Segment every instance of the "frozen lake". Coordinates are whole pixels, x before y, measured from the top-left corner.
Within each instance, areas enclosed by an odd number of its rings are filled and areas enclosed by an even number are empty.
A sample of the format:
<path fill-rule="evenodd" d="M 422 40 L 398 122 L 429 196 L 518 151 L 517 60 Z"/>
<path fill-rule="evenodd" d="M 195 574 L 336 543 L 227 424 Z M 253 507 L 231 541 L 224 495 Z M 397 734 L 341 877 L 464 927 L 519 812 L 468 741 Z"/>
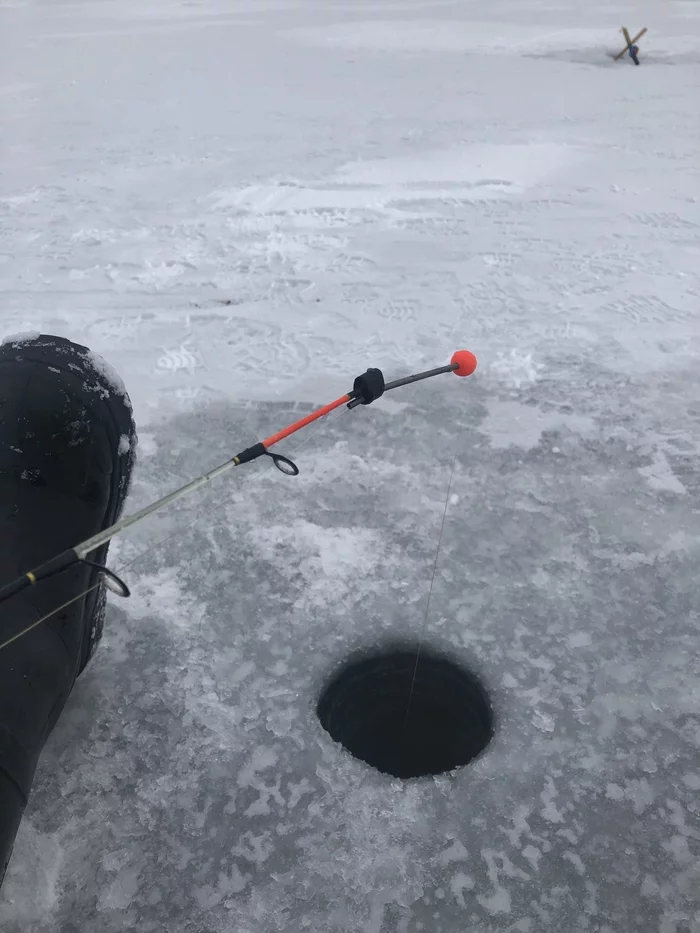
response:
<path fill-rule="evenodd" d="M 352 387 L 354 376 L 375 365 L 390 379 L 448 362 L 454 349 L 468 346 L 480 360 L 474 377 L 409 386 L 367 408 L 340 413 L 279 447 L 301 467 L 296 480 L 252 464 L 119 539 L 110 556 L 134 590 L 128 603 L 112 599 L 102 648 L 81 679 L 43 755 L 0 901 L 4 933 L 700 933 L 700 278 L 699 141 L 700 3 L 423 0 L 83 0 L 0 0 L 0 335 L 39 330 L 87 344 L 117 368 L 131 392 L 140 438 L 139 465 L 128 510 L 137 508 Z M 322 728 L 314 710 L 330 673 L 353 652 L 399 639 L 420 640 L 477 671 L 493 700 L 496 734 L 481 758 L 436 779 L 393 780 L 349 756 Z M 623 47 L 620 26 L 650 30 L 640 42 L 641 67 L 611 57 Z"/>

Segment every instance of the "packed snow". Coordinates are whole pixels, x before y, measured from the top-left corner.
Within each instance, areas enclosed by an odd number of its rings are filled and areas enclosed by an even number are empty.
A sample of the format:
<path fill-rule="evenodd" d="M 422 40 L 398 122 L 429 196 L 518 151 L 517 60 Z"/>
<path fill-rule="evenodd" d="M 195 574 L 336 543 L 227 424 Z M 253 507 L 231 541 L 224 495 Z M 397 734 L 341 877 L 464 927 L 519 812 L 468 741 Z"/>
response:
<path fill-rule="evenodd" d="M 700 4 L 696 0 L 638 1 L 507 0 L 0 0 L 0 334 L 37 332 L 67 336 L 105 358 L 130 392 L 141 443 L 129 509 L 142 506 L 344 391 L 370 365 L 392 378 L 446 363 L 457 347 L 473 349 L 480 363 L 474 376 L 405 387 L 367 408 L 340 412 L 279 447 L 302 469 L 296 480 L 253 463 L 115 540 L 109 561 L 134 590 L 130 601 L 111 599 L 105 637 L 46 747 L 0 900 L 2 933 L 684 933 L 700 932 L 700 582 L 700 231 L 697 104 L 700 73 Z M 450 775 L 401 783 L 373 771 L 333 743 L 314 715 L 320 684 L 353 649 L 423 633 L 426 641 L 479 671 L 494 700 L 497 735 L 480 760 Z M 639 67 L 623 56 L 620 26 L 641 30 Z M 451 492 L 428 616 L 426 604 L 450 478 Z"/>

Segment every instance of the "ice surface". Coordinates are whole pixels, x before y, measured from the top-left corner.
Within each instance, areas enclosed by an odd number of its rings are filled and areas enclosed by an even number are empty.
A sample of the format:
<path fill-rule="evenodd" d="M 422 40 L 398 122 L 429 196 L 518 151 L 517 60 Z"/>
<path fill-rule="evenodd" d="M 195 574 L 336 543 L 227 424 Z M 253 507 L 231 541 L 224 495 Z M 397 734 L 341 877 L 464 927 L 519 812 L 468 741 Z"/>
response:
<path fill-rule="evenodd" d="M 445 362 L 460 345 L 475 350 L 480 366 L 473 377 L 408 387 L 366 409 L 340 413 L 280 447 L 303 471 L 293 480 L 255 463 L 114 541 L 109 563 L 134 589 L 131 601 L 111 603 L 104 641 L 45 749 L 0 902 L 2 933 L 419 933 L 697 933 L 700 929 L 700 696 L 698 559 L 700 555 L 699 190 L 697 167 L 698 3 L 529 3 L 318 0 L 13 2 L 0 3 L 0 105 L 3 127 L 0 233 L 1 330 L 64 334 L 104 357 L 129 387 L 142 442 L 130 507 L 138 508 L 346 389 L 367 365 L 381 366 L 389 378 Z M 399 635 L 419 637 L 454 454 L 458 453 L 425 637 L 476 667 L 493 692 L 498 734 L 483 759 L 451 776 L 401 784 L 350 760 L 321 729 L 313 709 L 324 678 L 351 650 Z M 642 65 L 612 61 L 624 26 L 650 29 L 640 44 Z"/>

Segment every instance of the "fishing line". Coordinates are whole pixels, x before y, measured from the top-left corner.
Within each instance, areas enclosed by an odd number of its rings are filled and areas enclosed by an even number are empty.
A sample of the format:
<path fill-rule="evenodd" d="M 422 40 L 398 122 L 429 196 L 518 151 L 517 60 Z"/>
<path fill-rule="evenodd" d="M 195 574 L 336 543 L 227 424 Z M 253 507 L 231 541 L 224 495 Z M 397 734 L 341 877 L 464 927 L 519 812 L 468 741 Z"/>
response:
<path fill-rule="evenodd" d="M 440 553 L 441 545 L 449 502 L 449 498 L 458 454 L 456 448 L 452 463 L 438 541 L 428 595 L 426 607 L 417 650 L 415 666 L 413 671 L 406 713 L 403 726 L 404 731 L 407 725 L 414 691 L 418 668 L 427 622 Z M 455 338 L 455 334 L 462 322 L 463 313 L 457 317 L 455 325 L 450 334 L 450 342 Z M 466 399 L 460 418 L 460 427 L 457 436 L 458 441 L 461 436 L 463 428 Z"/>
<path fill-rule="evenodd" d="M 435 555 L 424 617 L 418 645 L 403 727 L 405 729 L 408 723 L 412 700 L 414 693 L 418 667 L 426 629 L 430 606 L 437 570 L 448 509 L 453 479 L 459 452 L 458 447 L 456 447 L 452 462 L 437 546 Z M 457 438 L 457 443 L 462 436 L 466 406 L 466 398 L 463 406 Z"/>

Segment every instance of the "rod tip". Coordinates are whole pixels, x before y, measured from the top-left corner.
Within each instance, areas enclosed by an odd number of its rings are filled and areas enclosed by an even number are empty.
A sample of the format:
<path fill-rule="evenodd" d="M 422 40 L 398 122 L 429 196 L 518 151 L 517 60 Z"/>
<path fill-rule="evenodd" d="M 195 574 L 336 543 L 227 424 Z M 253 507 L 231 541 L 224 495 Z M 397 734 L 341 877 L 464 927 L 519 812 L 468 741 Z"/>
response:
<path fill-rule="evenodd" d="M 451 359 L 451 364 L 454 368 L 455 375 L 462 377 L 471 375 L 475 370 L 477 366 L 477 360 L 475 356 L 471 351 L 465 350 L 458 350 L 453 355 Z"/>

